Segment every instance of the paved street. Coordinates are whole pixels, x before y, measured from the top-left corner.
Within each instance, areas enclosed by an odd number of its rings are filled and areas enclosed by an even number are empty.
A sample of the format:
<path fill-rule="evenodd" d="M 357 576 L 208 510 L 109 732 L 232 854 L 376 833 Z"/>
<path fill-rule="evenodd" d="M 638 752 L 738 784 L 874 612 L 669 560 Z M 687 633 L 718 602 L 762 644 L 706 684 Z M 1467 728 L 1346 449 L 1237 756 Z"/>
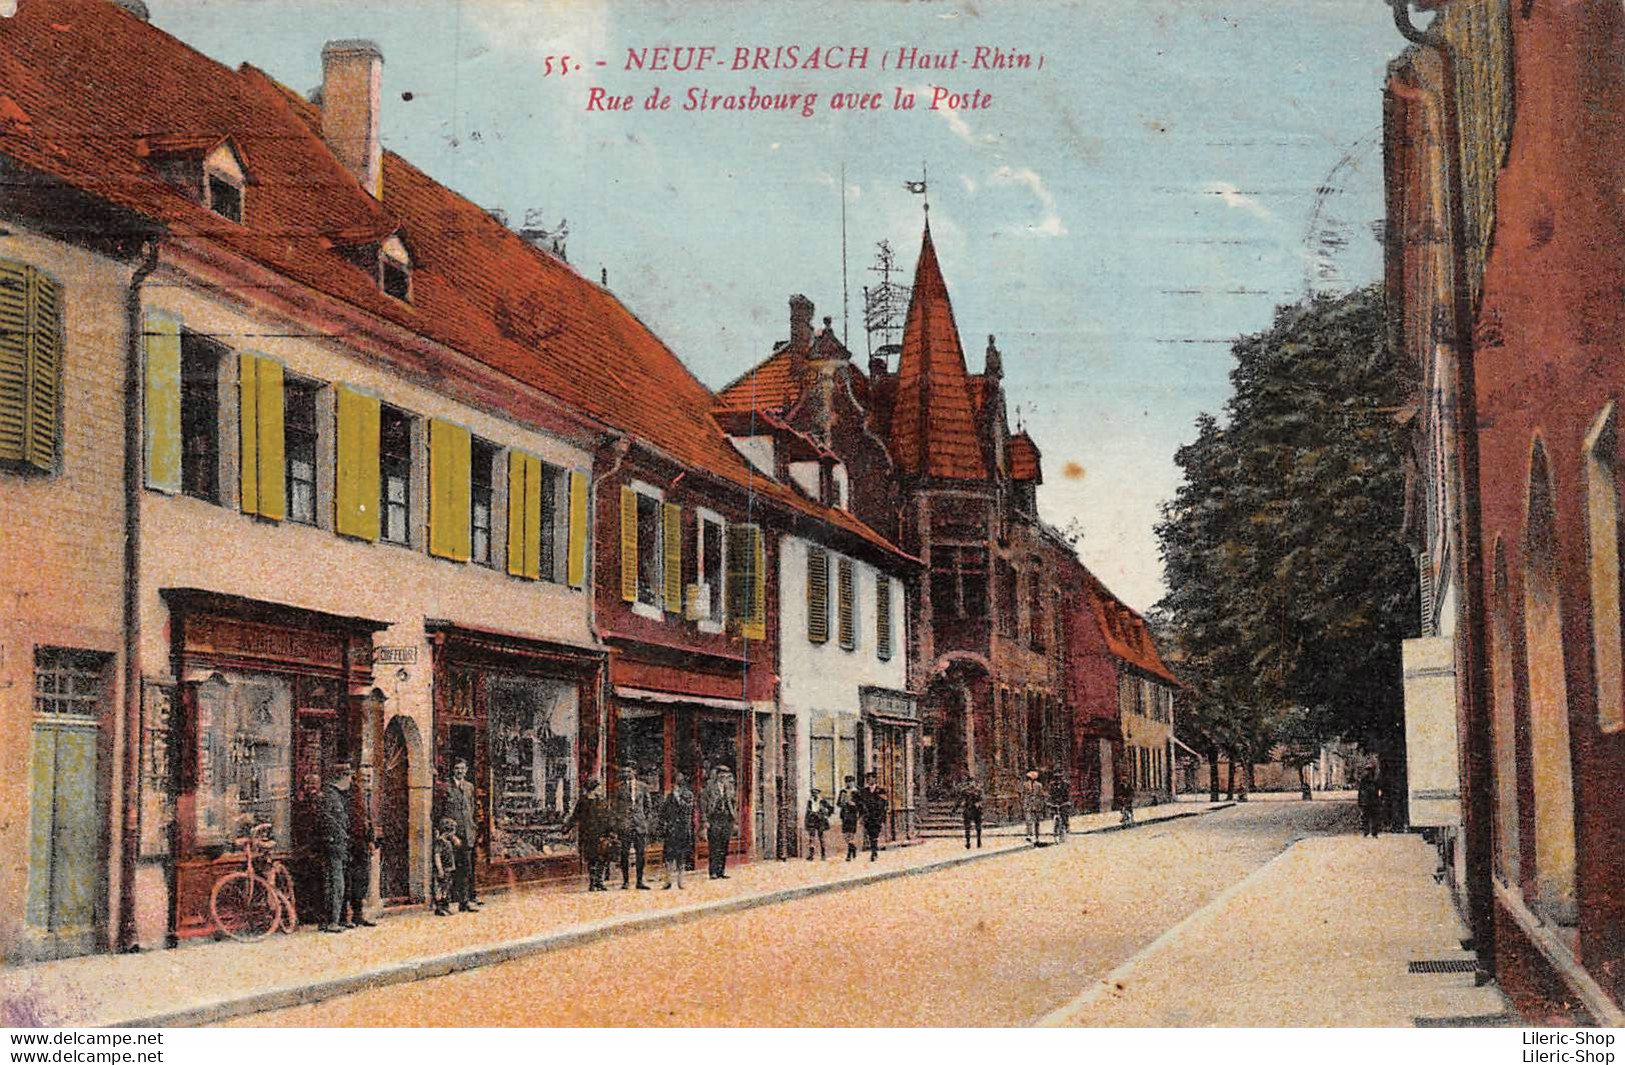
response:
<path fill-rule="evenodd" d="M 1167 930 L 1280 854 L 1296 838 L 1354 833 L 1354 810 L 1347 803 L 1260 802 L 1136 831 L 1076 837 L 1064 847 L 1032 850 L 957 868 L 599 941 L 442 978 L 419 981 L 239 1020 L 244 1025 L 1017 1025 L 1030 1023 L 1064 1006 Z"/>

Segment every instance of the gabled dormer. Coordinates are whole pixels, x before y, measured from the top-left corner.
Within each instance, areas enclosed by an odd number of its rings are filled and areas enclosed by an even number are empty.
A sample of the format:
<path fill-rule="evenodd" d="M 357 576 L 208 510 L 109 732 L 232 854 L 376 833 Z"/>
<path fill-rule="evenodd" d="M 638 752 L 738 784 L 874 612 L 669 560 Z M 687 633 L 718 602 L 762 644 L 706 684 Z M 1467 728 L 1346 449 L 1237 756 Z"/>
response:
<path fill-rule="evenodd" d="M 341 253 L 369 276 L 380 291 L 404 303 L 410 303 L 412 295 L 412 257 L 403 236 L 398 231 L 381 240 L 365 240 L 347 244 L 339 243 L 338 247 Z"/>
<path fill-rule="evenodd" d="M 252 180 L 239 149 L 230 137 L 182 134 L 161 134 L 142 138 L 140 152 L 164 179 L 217 215 L 239 224 L 243 222 L 246 208 L 246 191 Z"/>

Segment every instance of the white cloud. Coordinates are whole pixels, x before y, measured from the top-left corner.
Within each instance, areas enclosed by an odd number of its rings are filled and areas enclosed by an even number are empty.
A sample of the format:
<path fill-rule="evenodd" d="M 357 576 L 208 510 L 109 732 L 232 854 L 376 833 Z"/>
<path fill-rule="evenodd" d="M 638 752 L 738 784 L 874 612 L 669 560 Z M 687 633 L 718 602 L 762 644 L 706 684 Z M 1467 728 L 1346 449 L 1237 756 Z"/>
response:
<path fill-rule="evenodd" d="M 1068 232 L 1059 215 L 1055 198 L 1046 188 L 1040 175 L 1030 168 L 1015 168 L 1005 165 L 998 168 L 989 175 L 987 181 L 990 186 L 1014 186 L 1027 188 L 1041 204 L 1044 214 L 1039 222 L 1011 225 L 1006 231 L 1014 234 L 1050 237 L 1064 236 Z"/>
<path fill-rule="evenodd" d="M 1214 181 L 1207 184 L 1202 190 L 1206 193 L 1219 196 L 1228 207 L 1245 211 L 1265 221 L 1275 221 L 1275 215 L 1255 199 L 1245 194 L 1234 184 Z"/>

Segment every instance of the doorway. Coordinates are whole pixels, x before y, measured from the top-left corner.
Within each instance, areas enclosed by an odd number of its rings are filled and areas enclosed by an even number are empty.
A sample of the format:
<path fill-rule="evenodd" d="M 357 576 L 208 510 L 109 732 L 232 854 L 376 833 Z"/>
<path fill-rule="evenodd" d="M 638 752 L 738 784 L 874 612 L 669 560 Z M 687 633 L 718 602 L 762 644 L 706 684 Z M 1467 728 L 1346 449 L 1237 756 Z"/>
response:
<path fill-rule="evenodd" d="M 385 730 L 377 797 L 378 829 L 382 842 L 380 857 L 380 893 L 386 904 L 410 901 L 410 788 L 411 750 L 401 716 L 391 720 Z"/>

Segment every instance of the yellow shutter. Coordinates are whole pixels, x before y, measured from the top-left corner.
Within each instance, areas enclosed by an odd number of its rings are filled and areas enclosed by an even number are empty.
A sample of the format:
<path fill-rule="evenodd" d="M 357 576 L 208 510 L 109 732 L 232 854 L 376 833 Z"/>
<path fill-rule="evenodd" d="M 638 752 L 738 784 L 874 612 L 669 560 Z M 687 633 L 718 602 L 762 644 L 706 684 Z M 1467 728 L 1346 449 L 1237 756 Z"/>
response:
<path fill-rule="evenodd" d="M 638 578 L 637 493 L 629 486 L 621 486 L 620 522 L 621 530 L 621 593 L 624 601 L 636 603 L 638 596 Z"/>
<path fill-rule="evenodd" d="M 259 507 L 258 471 L 259 467 L 258 442 L 257 356 L 242 351 L 239 355 L 239 398 L 240 508 L 244 513 L 257 514 Z"/>
<path fill-rule="evenodd" d="M 543 516 L 542 509 L 542 489 L 543 465 L 540 459 L 531 455 L 524 455 L 525 490 L 523 576 L 533 580 L 541 577 L 540 566 L 540 551 Z M 548 573 L 547 578 L 551 580 L 553 575 Z M 546 518 L 551 521 L 551 514 Z"/>
<path fill-rule="evenodd" d="M 807 637 L 809 642 L 820 644 L 827 642 L 829 633 L 828 585 L 828 554 L 822 547 L 809 547 L 807 581 L 807 600 L 808 614 Z"/>
<path fill-rule="evenodd" d="M 258 360 L 256 402 L 258 414 L 258 450 L 259 516 L 281 522 L 286 517 L 286 484 L 284 422 L 284 367 L 272 359 L 262 358 Z"/>
<path fill-rule="evenodd" d="M 469 429 L 440 419 L 431 418 L 429 424 L 430 506 L 430 554 L 460 562 L 468 561 L 471 554 L 471 485 L 472 439 Z"/>
<path fill-rule="evenodd" d="M 766 637 L 766 607 L 765 598 L 766 576 L 765 542 L 760 526 L 748 525 L 746 537 L 751 549 L 750 606 L 749 619 L 742 628 L 742 633 L 746 638 L 760 640 Z"/>
<path fill-rule="evenodd" d="M 508 512 L 507 535 L 507 572 L 511 575 L 523 577 L 525 573 L 524 560 L 525 555 L 524 522 L 526 498 L 525 457 L 520 451 L 510 450 L 508 454 Z"/>
<path fill-rule="evenodd" d="M 683 583 L 682 576 L 682 509 L 679 504 L 665 503 L 662 509 L 664 522 L 663 537 L 663 581 L 664 607 L 667 612 L 680 612 L 682 608 Z"/>
<path fill-rule="evenodd" d="M 587 474 L 574 470 L 569 477 L 569 530 L 567 576 L 569 585 L 575 588 L 585 587 L 587 567 L 588 509 L 589 480 Z"/>
<path fill-rule="evenodd" d="M 29 454 L 29 438 L 32 327 L 29 305 L 29 268 L 21 264 L 0 261 L 0 460 L 23 461 Z"/>
<path fill-rule="evenodd" d="M 144 331 L 145 449 L 148 487 L 172 494 L 180 492 L 181 482 L 180 374 L 181 354 L 180 322 L 160 314 L 149 314 L 145 321 Z"/>
<path fill-rule="evenodd" d="M 335 387 L 337 412 L 335 527 L 336 533 L 374 542 L 379 537 L 380 478 L 379 446 L 380 404 L 378 399 L 342 385 Z"/>
<path fill-rule="evenodd" d="M 30 268 L 29 342 L 29 402 L 24 459 L 37 469 L 50 470 L 55 466 L 63 337 L 61 321 L 62 311 L 60 285 L 36 270 Z"/>

